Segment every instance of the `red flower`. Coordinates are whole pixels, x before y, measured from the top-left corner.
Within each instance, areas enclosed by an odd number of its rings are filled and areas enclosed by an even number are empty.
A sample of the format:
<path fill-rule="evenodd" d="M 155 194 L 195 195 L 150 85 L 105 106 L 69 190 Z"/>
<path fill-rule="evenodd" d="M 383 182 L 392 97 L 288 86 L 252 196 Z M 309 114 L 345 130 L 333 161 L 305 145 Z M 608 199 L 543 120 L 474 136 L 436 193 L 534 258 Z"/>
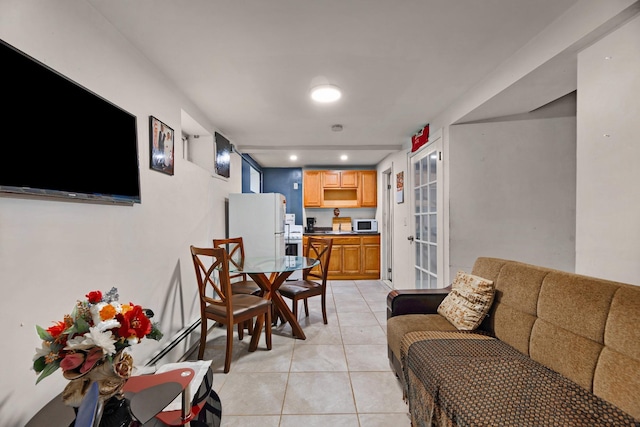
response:
<path fill-rule="evenodd" d="M 86 296 L 87 297 L 89 302 L 93 304 L 95 304 L 101 301 L 102 301 L 102 295 L 101 291 L 97 290 L 99 291 L 93 291 L 89 292 Z"/>
<path fill-rule="evenodd" d="M 66 325 L 64 322 L 58 321 L 59 322 L 55 322 L 53 326 L 49 327 L 46 331 L 54 338 L 58 338 L 62 332 L 66 329 Z"/>
<path fill-rule="evenodd" d="M 118 336 L 128 339 L 135 336 L 140 340 L 150 333 L 152 329 L 151 321 L 146 316 L 143 311 L 141 306 L 136 305 L 130 310 L 123 314 L 117 314 L 116 319 L 120 322 L 121 326 L 118 330 Z"/>

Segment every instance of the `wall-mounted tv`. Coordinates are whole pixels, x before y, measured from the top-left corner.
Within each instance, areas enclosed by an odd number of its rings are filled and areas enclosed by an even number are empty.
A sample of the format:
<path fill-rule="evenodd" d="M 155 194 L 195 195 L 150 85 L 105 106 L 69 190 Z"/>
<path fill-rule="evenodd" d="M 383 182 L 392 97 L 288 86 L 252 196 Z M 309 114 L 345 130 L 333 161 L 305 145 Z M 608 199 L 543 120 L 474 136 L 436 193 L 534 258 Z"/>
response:
<path fill-rule="evenodd" d="M 137 141 L 137 122 L 136 117 L 10 45 L 0 39 L 0 63 L 2 67 L 2 88 L 0 95 L 4 107 L 0 117 L 3 163 L 0 169 L 0 194 L 50 197 L 115 204 L 141 203 Z"/>
<path fill-rule="evenodd" d="M 230 141 L 222 135 L 215 131 L 216 158 L 215 159 L 215 170 L 217 174 L 227 178 L 231 177 L 230 176 L 230 160 L 232 147 Z"/>

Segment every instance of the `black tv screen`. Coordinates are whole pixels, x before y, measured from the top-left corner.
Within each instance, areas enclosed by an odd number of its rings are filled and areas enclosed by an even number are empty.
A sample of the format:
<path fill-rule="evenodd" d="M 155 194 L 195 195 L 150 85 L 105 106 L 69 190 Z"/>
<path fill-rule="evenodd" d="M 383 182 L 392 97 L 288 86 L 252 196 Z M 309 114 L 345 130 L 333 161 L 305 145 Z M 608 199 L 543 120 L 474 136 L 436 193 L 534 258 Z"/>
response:
<path fill-rule="evenodd" d="M 217 174 L 227 178 L 231 177 L 230 176 L 230 165 L 231 145 L 230 141 L 216 131 L 215 136 L 216 152 L 215 165 L 215 169 Z"/>
<path fill-rule="evenodd" d="M 0 193 L 63 198 L 106 203 L 141 203 L 137 141 L 137 122 L 136 117 L 6 43 L 0 39 L 0 60 L 3 75 L 1 97 L 4 108 L 0 116 L 3 164 L 0 168 Z"/>

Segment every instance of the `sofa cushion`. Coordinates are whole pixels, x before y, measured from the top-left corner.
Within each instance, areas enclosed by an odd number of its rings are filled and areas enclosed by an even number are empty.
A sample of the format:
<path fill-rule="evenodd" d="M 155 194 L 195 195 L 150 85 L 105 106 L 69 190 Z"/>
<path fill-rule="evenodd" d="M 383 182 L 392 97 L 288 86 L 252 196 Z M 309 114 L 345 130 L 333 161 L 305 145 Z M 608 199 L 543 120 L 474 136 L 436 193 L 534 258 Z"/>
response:
<path fill-rule="evenodd" d="M 640 286 L 621 286 L 617 291 L 612 301 L 605 329 L 605 347 L 600 355 L 594 376 L 593 390 L 595 394 L 613 403 L 636 418 L 640 420 L 640 327 Z"/>
<path fill-rule="evenodd" d="M 416 331 L 456 331 L 457 329 L 449 322 L 445 318 L 438 314 L 409 314 L 407 315 L 397 316 L 387 319 L 387 333 L 388 345 L 395 356 L 397 360 L 401 360 L 401 341 L 405 334 Z"/>
<path fill-rule="evenodd" d="M 531 330 L 536 319 L 538 294 L 543 281 L 549 270 L 545 268 L 513 261 L 509 261 L 501 268 L 498 276 L 495 280 L 495 294 L 494 301 L 483 327 L 492 332 L 495 337 L 514 347 L 523 353 L 528 355 Z M 477 263 L 485 264 L 484 259 L 479 259 Z M 483 271 L 475 266 L 473 271 Z"/>
<path fill-rule="evenodd" d="M 547 368 L 499 340 L 481 339 L 432 339 L 414 342 L 407 351 L 405 373 L 407 385 L 407 394 L 412 425 L 417 426 L 570 426 L 608 427 L 613 426 L 637 426 L 638 422 L 619 408 L 592 393 L 558 373 Z"/>
<path fill-rule="evenodd" d="M 474 330 L 478 328 L 486 316 L 491 306 L 494 296 L 494 286 L 493 281 L 459 271 L 456 276 L 452 285 L 452 289 L 439 306 L 437 311 L 450 322 L 459 330 Z"/>

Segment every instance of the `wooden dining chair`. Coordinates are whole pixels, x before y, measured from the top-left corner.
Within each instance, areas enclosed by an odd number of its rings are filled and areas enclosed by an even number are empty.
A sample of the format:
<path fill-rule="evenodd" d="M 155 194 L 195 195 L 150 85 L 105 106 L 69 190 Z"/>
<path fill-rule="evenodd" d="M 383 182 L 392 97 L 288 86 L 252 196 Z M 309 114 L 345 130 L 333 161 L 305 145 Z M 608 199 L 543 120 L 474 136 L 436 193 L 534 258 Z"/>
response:
<path fill-rule="evenodd" d="M 207 324 L 210 319 L 226 326 L 227 331 L 224 373 L 229 372 L 232 355 L 233 341 L 233 327 L 238 324 L 239 331 L 245 322 L 250 321 L 255 317 L 257 318 L 253 336 L 248 351 L 255 351 L 262 328 L 265 324 L 265 336 L 267 349 L 271 351 L 271 301 L 255 295 L 233 293 L 229 275 L 229 258 L 225 248 L 199 248 L 192 245 L 190 248 L 198 284 L 201 313 L 201 335 L 198 356 L 199 361 L 203 358 L 208 328 Z"/>
<path fill-rule="evenodd" d="M 239 268 L 243 267 L 245 256 L 243 241 L 243 237 L 236 237 L 224 239 L 213 239 L 213 244 L 214 248 L 223 247 L 228 251 L 230 265 Z M 232 289 L 232 293 L 237 294 L 263 295 L 263 290 L 252 280 L 244 273 L 230 273 Z M 244 329 L 246 328 L 249 334 L 253 334 L 252 321 L 246 321 L 243 327 L 238 328 L 238 336 L 241 341 L 244 335 Z"/>
<path fill-rule="evenodd" d="M 243 241 L 243 237 L 234 237 L 236 238 L 218 239 L 213 239 L 213 248 L 224 247 L 227 251 L 231 265 L 237 268 L 243 267 L 245 255 Z M 232 286 L 232 292 L 240 294 L 262 295 L 263 291 L 259 286 L 244 273 L 230 273 L 230 278 Z"/>
<path fill-rule="evenodd" d="M 315 296 L 321 296 L 321 305 L 324 324 L 328 324 L 326 310 L 326 284 L 329 264 L 333 241 L 331 238 L 309 236 L 307 245 L 305 251 L 305 256 L 309 258 L 319 259 L 320 264 L 313 268 L 304 270 L 302 280 L 294 281 L 288 281 L 281 285 L 278 291 L 282 296 L 292 300 L 292 312 L 297 320 L 297 308 L 299 300 L 303 300 L 306 317 L 309 317 L 309 312 L 307 298 Z"/>

